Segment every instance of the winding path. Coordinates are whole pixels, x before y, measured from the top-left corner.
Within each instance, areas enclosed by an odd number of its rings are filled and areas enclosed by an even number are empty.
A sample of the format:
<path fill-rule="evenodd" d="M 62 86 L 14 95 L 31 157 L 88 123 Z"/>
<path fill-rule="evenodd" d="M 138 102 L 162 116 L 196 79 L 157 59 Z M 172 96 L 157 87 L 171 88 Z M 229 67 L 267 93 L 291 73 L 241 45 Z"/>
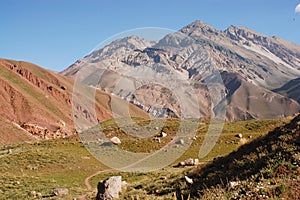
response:
<path fill-rule="evenodd" d="M 92 190 L 93 189 L 91 184 L 90 183 L 90 179 L 102 173 L 107 172 L 113 171 L 113 169 L 107 169 L 105 170 L 100 170 L 91 175 L 86 178 L 85 177 L 84 183 L 86 186 L 88 190 Z"/>

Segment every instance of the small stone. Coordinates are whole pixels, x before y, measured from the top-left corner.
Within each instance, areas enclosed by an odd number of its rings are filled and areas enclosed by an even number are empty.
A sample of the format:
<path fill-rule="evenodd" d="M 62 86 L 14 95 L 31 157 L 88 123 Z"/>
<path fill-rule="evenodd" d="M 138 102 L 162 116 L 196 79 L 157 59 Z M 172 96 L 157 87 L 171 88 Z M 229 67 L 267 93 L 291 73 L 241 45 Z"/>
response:
<path fill-rule="evenodd" d="M 198 158 L 194 159 L 194 165 L 199 165 L 200 163 Z"/>
<path fill-rule="evenodd" d="M 55 188 L 53 191 L 54 195 L 57 196 L 63 196 L 68 195 L 69 192 L 67 188 Z"/>
<path fill-rule="evenodd" d="M 7 153 L 10 154 L 12 153 L 12 149 L 8 149 Z"/>
<path fill-rule="evenodd" d="M 184 161 L 186 166 L 193 166 L 194 164 L 194 160 L 191 158 L 189 158 Z"/>
<path fill-rule="evenodd" d="M 229 182 L 230 189 L 231 187 L 232 189 L 239 185 L 239 182 L 233 181 Z"/>
<path fill-rule="evenodd" d="M 16 184 L 19 185 L 20 185 L 20 181 L 16 181 Z"/>
<path fill-rule="evenodd" d="M 254 137 L 251 135 L 249 135 L 248 138 L 251 139 Z"/>
<path fill-rule="evenodd" d="M 161 132 L 161 135 L 159 135 L 163 138 L 167 137 L 167 134 L 165 132 Z"/>
<path fill-rule="evenodd" d="M 30 193 L 30 196 L 34 196 L 35 198 L 36 194 L 36 191 L 30 191 L 29 195 Z"/>
<path fill-rule="evenodd" d="M 183 145 L 185 143 L 183 139 L 181 139 L 177 141 L 176 144 L 178 144 Z"/>
<path fill-rule="evenodd" d="M 236 135 L 236 137 L 241 138 L 243 138 L 243 135 L 240 133 Z"/>
<path fill-rule="evenodd" d="M 121 144 L 121 140 L 117 137 L 116 136 L 110 139 L 110 140 L 112 143 L 116 145 Z"/>
<path fill-rule="evenodd" d="M 40 193 L 36 193 L 37 198 L 38 197 L 42 197 L 42 194 Z"/>
<path fill-rule="evenodd" d="M 187 176 L 185 176 L 185 179 L 187 183 L 192 184 L 193 184 L 193 180 Z"/>
<path fill-rule="evenodd" d="M 122 181 L 122 187 L 127 186 L 129 184 L 125 181 Z"/>

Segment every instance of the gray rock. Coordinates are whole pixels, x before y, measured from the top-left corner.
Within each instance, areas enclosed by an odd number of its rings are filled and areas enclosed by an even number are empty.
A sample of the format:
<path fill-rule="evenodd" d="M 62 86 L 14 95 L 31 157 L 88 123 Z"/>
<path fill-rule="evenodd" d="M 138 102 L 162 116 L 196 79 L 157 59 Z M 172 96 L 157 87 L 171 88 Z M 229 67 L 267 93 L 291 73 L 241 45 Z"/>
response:
<path fill-rule="evenodd" d="M 57 196 L 64 196 L 69 194 L 69 190 L 66 188 L 55 188 L 53 191 L 54 195 Z"/>
<path fill-rule="evenodd" d="M 97 192 L 96 200 L 110 200 L 114 199 L 119 198 L 119 194 L 121 191 L 124 184 L 122 181 L 122 177 L 120 176 L 113 176 L 103 181 L 100 181 L 98 184 L 98 194 Z"/>
<path fill-rule="evenodd" d="M 178 144 L 183 145 L 185 143 L 183 139 L 181 139 L 177 141 L 176 144 Z"/>

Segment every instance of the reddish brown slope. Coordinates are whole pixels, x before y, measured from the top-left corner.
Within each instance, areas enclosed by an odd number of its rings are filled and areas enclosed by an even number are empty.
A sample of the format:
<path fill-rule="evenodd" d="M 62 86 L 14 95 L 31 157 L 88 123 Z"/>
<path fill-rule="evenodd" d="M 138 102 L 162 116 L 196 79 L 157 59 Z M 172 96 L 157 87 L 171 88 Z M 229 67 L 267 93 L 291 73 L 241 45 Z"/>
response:
<path fill-rule="evenodd" d="M 72 102 L 73 82 L 70 80 L 56 73 L 44 69 L 31 63 L 0 59 L 0 118 L 1 122 L 0 131 L 0 143 L 4 144 L 23 141 L 23 140 L 44 139 L 62 137 L 74 134 L 75 130 L 73 120 Z M 108 94 L 98 91 L 96 97 L 95 109 L 97 112 L 97 119 L 92 119 L 91 116 L 86 114 L 91 110 L 84 111 L 81 105 L 75 105 L 75 107 L 87 120 L 94 121 L 102 121 L 111 118 L 110 104 L 110 97 Z M 145 114 L 137 109 L 133 109 L 133 115 L 140 116 Z"/>

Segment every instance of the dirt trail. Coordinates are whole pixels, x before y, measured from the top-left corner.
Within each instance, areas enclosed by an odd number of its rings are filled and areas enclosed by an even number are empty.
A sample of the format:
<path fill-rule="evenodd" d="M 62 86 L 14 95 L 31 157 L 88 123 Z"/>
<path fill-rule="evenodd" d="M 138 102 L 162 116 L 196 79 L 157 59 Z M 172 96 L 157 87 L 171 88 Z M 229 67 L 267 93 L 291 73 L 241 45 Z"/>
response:
<path fill-rule="evenodd" d="M 93 189 L 91 184 L 90 183 L 90 179 L 100 174 L 106 172 L 110 172 L 114 170 L 112 169 L 108 169 L 104 170 L 100 170 L 91 175 L 86 178 L 85 177 L 84 183 L 86 186 L 88 190 L 92 190 Z"/>

